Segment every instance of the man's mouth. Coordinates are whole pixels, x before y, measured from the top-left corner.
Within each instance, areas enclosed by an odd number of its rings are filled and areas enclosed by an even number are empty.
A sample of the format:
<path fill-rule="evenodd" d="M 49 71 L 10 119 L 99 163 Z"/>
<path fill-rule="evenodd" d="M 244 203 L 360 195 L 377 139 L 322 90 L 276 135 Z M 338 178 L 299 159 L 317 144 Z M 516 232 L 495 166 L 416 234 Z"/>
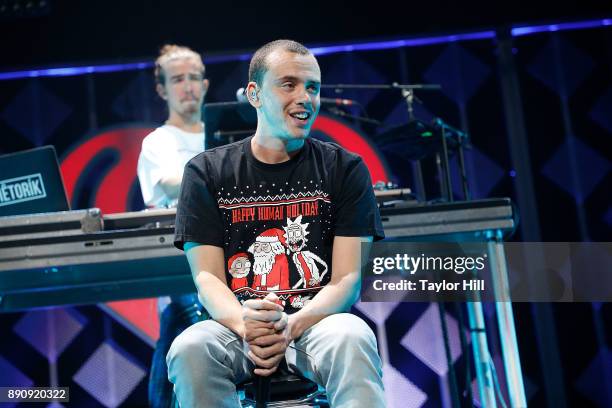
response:
<path fill-rule="evenodd" d="M 301 111 L 303 112 L 298 112 L 290 113 L 290 116 L 300 121 L 304 122 L 308 121 L 308 120 L 312 115 L 311 113 L 306 111 Z"/>

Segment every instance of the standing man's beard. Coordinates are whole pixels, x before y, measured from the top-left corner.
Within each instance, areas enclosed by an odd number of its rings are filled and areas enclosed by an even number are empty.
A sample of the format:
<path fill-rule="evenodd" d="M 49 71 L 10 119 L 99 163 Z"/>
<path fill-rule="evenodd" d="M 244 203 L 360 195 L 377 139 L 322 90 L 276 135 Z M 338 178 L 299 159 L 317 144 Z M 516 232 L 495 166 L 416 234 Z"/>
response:
<path fill-rule="evenodd" d="M 275 260 L 275 254 L 271 252 L 269 254 L 265 253 L 258 253 L 254 254 L 253 271 L 255 275 L 262 275 L 270 273 Z"/>

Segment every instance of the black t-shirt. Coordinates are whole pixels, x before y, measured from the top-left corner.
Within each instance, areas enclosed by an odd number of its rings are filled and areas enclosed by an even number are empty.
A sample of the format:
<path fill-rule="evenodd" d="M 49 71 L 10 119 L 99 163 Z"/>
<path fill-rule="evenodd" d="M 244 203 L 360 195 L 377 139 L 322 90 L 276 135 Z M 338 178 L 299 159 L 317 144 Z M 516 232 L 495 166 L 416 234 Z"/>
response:
<path fill-rule="evenodd" d="M 227 284 L 241 302 L 252 297 L 263 297 L 270 291 L 274 291 L 285 304 L 285 310 L 290 313 L 302 307 L 330 280 L 333 236 L 373 236 L 376 241 L 384 236 L 368 170 L 360 157 L 346 151 L 337 145 L 307 138 L 302 149 L 288 161 L 277 164 L 266 164 L 253 157 L 250 137 L 241 141 L 206 151 L 195 157 L 186 165 L 177 210 L 175 244 L 181 250 L 185 242 L 194 242 L 224 248 Z"/>

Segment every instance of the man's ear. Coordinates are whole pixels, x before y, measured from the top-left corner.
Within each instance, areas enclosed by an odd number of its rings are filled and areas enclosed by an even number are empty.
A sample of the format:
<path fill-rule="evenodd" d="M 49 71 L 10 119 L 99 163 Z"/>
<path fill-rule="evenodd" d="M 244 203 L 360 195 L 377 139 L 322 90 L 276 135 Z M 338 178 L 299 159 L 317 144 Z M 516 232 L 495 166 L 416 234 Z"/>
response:
<path fill-rule="evenodd" d="M 261 102 L 259 95 L 259 89 L 256 83 L 257 82 L 249 82 L 246 88 L 246 96 L 250 104 L 255 108 L 256 108 L 260 107 L 262 103 Z"/>
<path fill-rule="evenodd" d="M 167 100 L 167 93 L 164 85 L 157 83 L 156 88 L 156 90 L 158 94 L 163 100 Z"/>
<path fill-rule="evenodd" d="M 202 83 L 203 89 L 204 94 L 206 94 L 209 88 L 209 86 L 210 84 L 208 79 L 204 79 Z"/>

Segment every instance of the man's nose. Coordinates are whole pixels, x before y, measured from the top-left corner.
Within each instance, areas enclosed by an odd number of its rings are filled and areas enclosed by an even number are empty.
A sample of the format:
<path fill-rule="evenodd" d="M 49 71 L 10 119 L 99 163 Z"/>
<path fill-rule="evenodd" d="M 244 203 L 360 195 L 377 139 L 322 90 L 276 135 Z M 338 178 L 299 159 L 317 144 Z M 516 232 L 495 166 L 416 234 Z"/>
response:
<path fill-rule="evenodd" d="M 298 99 L 298 103 L 309 104 L 311 103 L 311 100 L 310 95 L 308 91 L 305 87 L 300 87 L 299 92 Z"/>

